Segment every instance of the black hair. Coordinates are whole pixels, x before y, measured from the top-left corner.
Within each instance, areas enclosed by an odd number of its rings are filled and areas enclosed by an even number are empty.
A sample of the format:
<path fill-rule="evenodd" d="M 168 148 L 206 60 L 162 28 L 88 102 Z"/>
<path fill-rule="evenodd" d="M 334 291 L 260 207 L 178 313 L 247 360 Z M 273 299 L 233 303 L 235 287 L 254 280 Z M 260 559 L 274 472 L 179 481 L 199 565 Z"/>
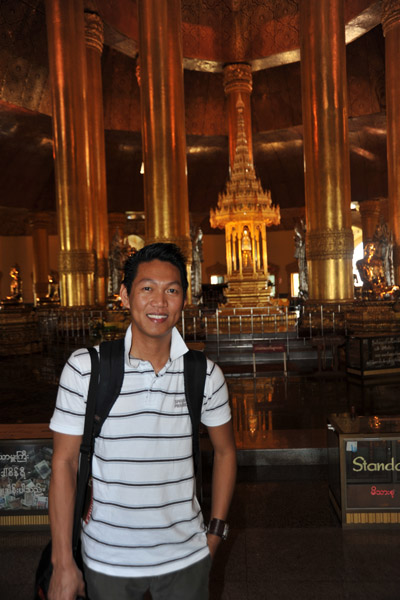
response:
<path fill-rule="evenodd" d="M 186 260 L 184 255 L 179 247 L 172 243 L 162 243 L 161 242 L 147 245 L 133 255 L 129 256 L 124 265 L 124 277 L 122 283 L 126 288 L 129 296 L 132 285 L 137 273 L 138 267 L 141 263 L 150 262 L 154 260 L 158 260 L 168 262 L 177 267 L 180 273 L 181 283 L 183 290 L 184 298 L 186 295 L 188 284 L 186 265 Z"/>

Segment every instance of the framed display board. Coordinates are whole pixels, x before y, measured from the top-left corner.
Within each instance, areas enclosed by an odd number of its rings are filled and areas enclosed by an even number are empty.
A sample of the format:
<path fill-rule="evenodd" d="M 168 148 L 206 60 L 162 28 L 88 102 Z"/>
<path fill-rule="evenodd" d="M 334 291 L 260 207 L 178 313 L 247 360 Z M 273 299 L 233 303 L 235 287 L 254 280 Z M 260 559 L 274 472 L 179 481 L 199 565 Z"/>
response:
<path fill-rule="evenodd" d="M 42 439 L 4 439 L 0 439 L 0 526 L 48 526 L 48 498 L 51 469 L 51 463 L 53 451 L 53 443 L 50 437 Z"/>

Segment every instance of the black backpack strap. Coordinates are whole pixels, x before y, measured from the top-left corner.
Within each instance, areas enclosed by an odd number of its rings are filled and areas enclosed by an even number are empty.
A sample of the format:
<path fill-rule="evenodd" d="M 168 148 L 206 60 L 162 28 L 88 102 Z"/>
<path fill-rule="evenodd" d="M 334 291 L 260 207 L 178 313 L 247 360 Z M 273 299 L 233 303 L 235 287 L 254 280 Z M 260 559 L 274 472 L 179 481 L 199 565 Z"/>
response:
<path fill-rule="evenodd" d="M 207 360 L 205 355 L 202 351 L 190 350 L 184 355 L 184 372 L 185 394 L 189 413 L 192 425 L 192 438 L 193 456 L 195 475 L 197 472 L 200 461 L 200 452 L 199 429 L 201 417 L 201 411 L 203 400 L 207 366 Z"/>
<path fill-rule="evenodd" d="M 72 546 L 73 545 L 74 556 L 78 545 L 81 525 L 81 521 L 85 500 L 87 485 L 91 471 L 91 464 L 93 451 L 94 437 L 93 439 L 94 422 L 97 394 L 99 382 L 99 362 L 97 350 L 93 348 L 88 348 L 91 360 L 91 374 L 88 391 L 84 429 L 80 450 L 80 457 L 74 513 Z"/>
<path fill-rule="evenodd" d="M 95 429 L 94 434 L 96 438 L 99 434 L 102 426 L 118 396 L 122 386 L 124 375 L 124 364 L 125 360 L 124 351 L 124 338 L 102 342 L 100 345 L 100 382 L 98 396 L 96 404 L 95 425 Z"/>

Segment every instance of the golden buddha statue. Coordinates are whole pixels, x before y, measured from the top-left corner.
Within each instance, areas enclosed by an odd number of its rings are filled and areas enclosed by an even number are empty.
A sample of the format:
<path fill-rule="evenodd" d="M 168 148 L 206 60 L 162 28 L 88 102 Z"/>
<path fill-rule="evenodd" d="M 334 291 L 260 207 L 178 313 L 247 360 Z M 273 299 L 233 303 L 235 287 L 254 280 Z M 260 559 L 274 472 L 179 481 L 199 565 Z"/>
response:
<path fill-rule="evenodd" d="M 363 290 L 371 299 L 383 299 L 397 294 L 399 290 L 398 286 L 389 285 L 386 276 L 384 262 L 379 252 L 379 245 L 371 241 L 365 246 L 363 259 L 358 260 L 356 265 L 363 283 Z"/>

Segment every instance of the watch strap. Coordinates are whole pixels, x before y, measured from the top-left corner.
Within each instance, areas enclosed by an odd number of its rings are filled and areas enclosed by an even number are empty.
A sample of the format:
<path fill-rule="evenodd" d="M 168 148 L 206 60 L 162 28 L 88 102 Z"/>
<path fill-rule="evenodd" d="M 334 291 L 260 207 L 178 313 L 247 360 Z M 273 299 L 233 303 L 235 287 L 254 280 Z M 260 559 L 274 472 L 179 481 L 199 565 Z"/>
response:
<path fill-rule="evenodd" d="M 222 539 L 226 539 L 228 534 L 229 527 L 227 523 L 223 520 L 217 519 L 218 518 L 215 518 L 211 519 L 207 529 L 207 532 L 214 535 L 221 537 Z"/>

